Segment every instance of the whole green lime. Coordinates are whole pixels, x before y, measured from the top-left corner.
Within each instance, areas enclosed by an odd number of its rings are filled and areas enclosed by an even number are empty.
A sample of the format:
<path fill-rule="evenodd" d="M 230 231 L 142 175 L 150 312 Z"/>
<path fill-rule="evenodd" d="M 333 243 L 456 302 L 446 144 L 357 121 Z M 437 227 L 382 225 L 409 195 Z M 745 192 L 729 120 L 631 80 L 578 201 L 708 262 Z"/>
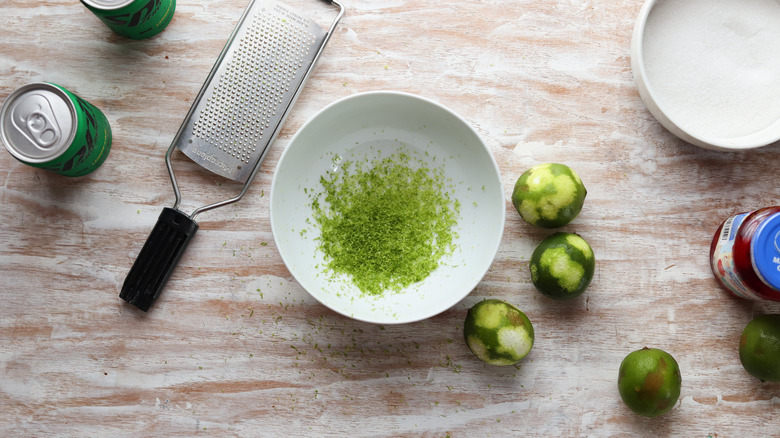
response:
<path fill-rule="evenodd" d="M 742 365 L 749 374 L 763 381 L 780 382 L 780 314 L 769 314 L 756 317 L 743 329 L 739 345 L 739 355 Z"/>
<path fill-rule="evenodd" d="M 582 295 L 590 284 L 595 271 L 595 258 L 593 250 L 586 240 L 577 234 L 573 233 L 558 232 L 547 237 L 538 245 L 532 254 L 529 264 L 532 282 L 541 293 L 556 300 L 568 300 Z"/>
<path fill-rule="evenodd" d="M 620 365 L 618 380 L 618 389 L 623 401 L 633 412 L 648 417 L 657 417 L 667 412 L 674 406 L 678 399 L 681 391 L 681 376 L 678 363 L 669 353 L 659 349 L 646 347 L 628 354 Z"/>
<path fill-rule="evenodd" d="M 515 184 L 512 196 L 512 202 L 518 212 L 525 221 L 533 225 L 545 228 L 553 228 L 560 227 L 569 223 L 579 214 L 583 206 L 587 191 L 582 181 L 575 171 L 563 164 L 555 163 L 545 163 L 534 166 L 519 177 Z"/>
<path fill-rule="evenodd" d="M 534 332 L 532 324 L 526 315 L 516 307 L 504 301 L 495 299 L 486 299 L 469 308 L 464 325 L 464 338 L 470 350 L 480 359 L 487 363 L 494 365 L 510 365 L 519 362 L 530 352 L 534 342 Z"/>

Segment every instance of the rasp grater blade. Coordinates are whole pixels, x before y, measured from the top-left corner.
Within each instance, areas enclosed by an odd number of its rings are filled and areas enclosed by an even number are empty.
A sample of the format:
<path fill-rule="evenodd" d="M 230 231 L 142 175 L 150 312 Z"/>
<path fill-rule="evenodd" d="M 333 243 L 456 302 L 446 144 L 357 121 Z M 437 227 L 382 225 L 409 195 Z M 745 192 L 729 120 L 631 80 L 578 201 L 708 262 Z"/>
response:
<path fill-rule="evenodd" d="M 247 182 L 273 141 L 298 93 L 325 38 L 326 32 L 319 24 L 301 15 L 292 8 L 274 0 L 256 0 L 248 8 L 227 44 L 188 115 L 173 144 L 187 156 L 201 166 L 217 174 L 236 181 Z"/>
<path fill-rule="evenodd" d="M 195 218 L 200 213 L 239 201 L 247 191 L 265 155 L 338 23 L 346 10 L 338 0 L 323 0 L 339 9 L 327 32 L 315 22 L 304 18 L 292 9 L 273 0 L 251 0 L 227 42 L 165 155 L 166 164 L 176 198 L 173 207 L 164 209 L 129 272 L 122 287 L 120 297 L 146 312 L 151 307 L 161 292 L 198 228 Z M 177 148 L 197 163 L 217 174 L 243 183 L 243 188 L 236 196 L 201 206 L 188 215 L 179 210 L 181 195 L 171 162 L 172 153 Z"/>

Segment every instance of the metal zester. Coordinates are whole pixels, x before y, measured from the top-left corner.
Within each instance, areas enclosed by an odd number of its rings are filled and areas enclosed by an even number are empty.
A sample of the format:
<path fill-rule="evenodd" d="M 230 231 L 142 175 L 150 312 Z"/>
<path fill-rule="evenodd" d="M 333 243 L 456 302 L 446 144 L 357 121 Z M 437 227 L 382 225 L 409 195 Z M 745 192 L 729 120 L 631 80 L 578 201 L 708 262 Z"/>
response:
<path fill-rule="evenodd" d="M 156 300 L 198 227 L 195 217 L 202 212 L 236 202 L 243 197 L 309 75 L 345 11 L 344 6 L 336 0 L 321 0 L 339 9 L 327 32 L 319 24 L 276 0 L 252 0 L 245 10 L 213 67 L 165 156 L 165 160 L 176 197 L 173 207 L 165 207 L 124 281 L 119 297 L 146 312 Z M 179 210 L 181 195 L 171 163 L 173 149 L 178 149 L 199 165 L 221 176 L 244 183 L 242 190 L 235 197 L 197 208 L 189 216 Z"/>

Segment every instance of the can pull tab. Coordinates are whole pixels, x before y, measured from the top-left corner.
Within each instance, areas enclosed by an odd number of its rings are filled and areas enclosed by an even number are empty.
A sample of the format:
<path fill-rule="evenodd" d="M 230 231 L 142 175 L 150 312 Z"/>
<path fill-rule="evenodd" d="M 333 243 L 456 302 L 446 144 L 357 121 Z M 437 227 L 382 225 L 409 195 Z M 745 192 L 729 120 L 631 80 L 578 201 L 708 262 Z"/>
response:
<path fill-rule="evenodd" d="M 54 112 L 49 103 L 44 96 L 38 95 L 32 95 L 14 109 L 13 119 L 18 131 L 24 135 L 29 141 L 41 148 L 49 148 L 56 144 L 60 139 L 61 135 L 61 131 L 53 116 Z"/>

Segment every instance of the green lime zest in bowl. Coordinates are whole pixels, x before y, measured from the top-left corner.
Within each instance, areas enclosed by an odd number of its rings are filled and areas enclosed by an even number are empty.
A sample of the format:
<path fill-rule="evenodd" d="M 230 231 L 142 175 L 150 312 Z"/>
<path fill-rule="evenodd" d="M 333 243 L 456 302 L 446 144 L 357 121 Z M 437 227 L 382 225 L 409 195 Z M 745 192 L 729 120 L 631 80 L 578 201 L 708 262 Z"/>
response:
<path fill-rule="evenodd" d="M 330 171 L 320 178 L 321 191 L 312 196 L 313 217 L 319 230 L 318 249 L 324 254 L 327 268 L 335 274 L 346 274 L 362 292 L 375 295 L 389 291 L 397 291 L 427 278 L 439 265 L 440 259 L 454 250 L 453 228 L 458 222 L 460 204 L 446 184 L 443 168 L 430 166 L 412 151 L 403 148 L 389 157 L 342 162 L 337 171 Z"/>
<path fill-rule="evenodd" d="M 284 149 L 275 170 L 270 192 L 269 213 L 274 243 L 288 271 L 291 288 L 299 286 L 325 307 L 352 319 L 379 324 L 401 324 L 423 320 L 453 307 L 473 290 L 488 271 L 501 244 L 506 212 L 506 197 L 499 169 L 486 143 L 468 122 L 446 107 L 423 97 L 397 91 L 376 91 L 347 96 L 326 106 L 300 128 Z"/>

